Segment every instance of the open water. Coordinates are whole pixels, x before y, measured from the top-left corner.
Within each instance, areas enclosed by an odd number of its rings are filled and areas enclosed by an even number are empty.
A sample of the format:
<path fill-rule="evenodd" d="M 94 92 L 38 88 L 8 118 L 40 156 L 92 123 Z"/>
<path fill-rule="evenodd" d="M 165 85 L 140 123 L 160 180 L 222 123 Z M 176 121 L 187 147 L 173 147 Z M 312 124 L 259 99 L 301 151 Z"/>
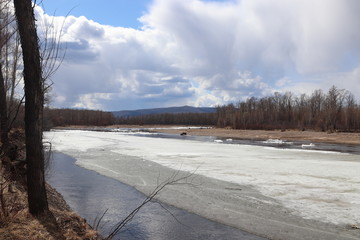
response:
<path fill-rule="evenodd" d="M 90 225 L 96 226 L 95 220 L 97 219 L 107 210 L 106 214 L 99 226 L 99 229 L 103 236 L 107 235 L 117 223 L 124 219 L 129 213 L 143 202 L 146 196 L 135 189 L 114 179 L 101 175 L 93 171 L 82 168 L 75 164 L 75 159 L 69 156 L 58 152 L 54 152 L 49 172 L 47 177 L 47 181 L 62 194 L 64 198 L 73 210 L 86 219 Z M 204 239 L 214 240 L 223 239 L 262 240 L 264 239 L 239 230 L 204 218 L 188 212 L 162 203 L 150 202 L 142 208 L 130 223 L 126 225 L 114 239 L 151 239 L 164 240 Z"/>

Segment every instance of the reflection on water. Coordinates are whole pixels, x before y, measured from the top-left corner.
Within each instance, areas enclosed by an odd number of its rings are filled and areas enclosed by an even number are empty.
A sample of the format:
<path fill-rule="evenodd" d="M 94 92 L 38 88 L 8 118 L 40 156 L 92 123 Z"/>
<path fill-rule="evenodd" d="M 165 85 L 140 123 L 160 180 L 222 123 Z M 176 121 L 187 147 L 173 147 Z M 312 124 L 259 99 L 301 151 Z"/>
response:
<path fill-rule="evenodd" d="M 110 232 L 113 226 L 124 218 L 145 199 L 144 195 L 133 188 L 118 181 L 101 175 L 93 171 L 88 170 L 75 165 L 75 159 L 61 153 L 54 152 L 48 176 L 47 181 L 61 193 L 72 209 L 88 220 L 92 226 L 95 219 L 101 216 L 108 208 L 108 211 L 100 225 L 101 234 L 105 235 Z M 165 239 L 231 239 L 254 240 L 261 240 L 264 239 L 241 231 L 237 229 L 214 222 L 168 205 L 151 202 L 144 207 L 140 211 L 130 223 L 117 235 L 115 239 L 156 239 L 160 240 Z"/>

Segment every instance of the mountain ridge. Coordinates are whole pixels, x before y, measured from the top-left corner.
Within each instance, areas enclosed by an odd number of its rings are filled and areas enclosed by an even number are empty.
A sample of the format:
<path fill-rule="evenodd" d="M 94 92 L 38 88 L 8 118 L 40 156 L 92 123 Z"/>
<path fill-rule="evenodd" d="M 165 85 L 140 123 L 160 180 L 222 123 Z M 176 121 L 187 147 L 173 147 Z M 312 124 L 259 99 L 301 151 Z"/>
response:
<path fill-rule="evenodd" d="M 144 109 L 130 110 L 112 111 L 113 115 L 116 117 L 132 117 L 145 115 L 158 114 L 163 114 L 168 113 L 172 114 L 187 113 L 212 113 L 216 112 L 216 108 L 210 107 L 199 107 L 185 106 L 181 106 L 179 107 L 174 107 L 158 108 Z"/>

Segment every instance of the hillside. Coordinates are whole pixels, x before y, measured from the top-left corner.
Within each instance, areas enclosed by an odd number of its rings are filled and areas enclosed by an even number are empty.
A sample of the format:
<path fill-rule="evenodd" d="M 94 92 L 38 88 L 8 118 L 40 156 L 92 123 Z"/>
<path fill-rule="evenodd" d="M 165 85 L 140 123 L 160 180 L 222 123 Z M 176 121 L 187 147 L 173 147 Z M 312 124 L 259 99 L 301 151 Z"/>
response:
<path fill-rule="evenodd" d="M 112 112 L 115 117 L 132 117 L 145 115 L 158 114 L 169 113 L 173 114 L 184 113 L 211 113 L 216 112 L 216 108 L 206 107 L 196 107 L 186 106 L 182 106 L 180 107 L 176 107 L 160 108 L 146 109 L 130 110 L 116 111 Z"/>

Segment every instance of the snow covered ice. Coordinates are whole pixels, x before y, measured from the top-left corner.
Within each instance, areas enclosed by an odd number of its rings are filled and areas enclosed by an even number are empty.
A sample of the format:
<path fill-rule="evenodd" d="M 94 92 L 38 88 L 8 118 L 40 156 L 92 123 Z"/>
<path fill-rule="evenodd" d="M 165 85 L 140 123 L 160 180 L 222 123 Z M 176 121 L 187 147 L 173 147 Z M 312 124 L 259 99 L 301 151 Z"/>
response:
<path fill-rule="evenodd" d="M 115 154 L 132 156 L 148 160 L 178 170 L 187 171 L 213 178 L 243 185 L 249 185 L 258 190 L 265 196 L 275 199 L 294 214 L 307 219 L 313 219 L 339 225 L 360 224 L 360 156 L 355 154 L 298 149 L 282 149 L 263 146 L 257 146 L 233 144 L 221 144 L 214 142 L 204 142 L 187 140 L 138 136 L 121 132 L 97 132 L 69 130 L 65 131 L 54 131 L 45 133 L 45 138 L 52 143 L 55 150 L 72 155 L 76 154 L 77 164 L 100 172 L 107 171 L 117 173 L 117 169 L 98 158 L 83 158 L 80 152 L 101 151 L 109 151 Z M 117 161 L 116 157 L 110 161 Z"/>

